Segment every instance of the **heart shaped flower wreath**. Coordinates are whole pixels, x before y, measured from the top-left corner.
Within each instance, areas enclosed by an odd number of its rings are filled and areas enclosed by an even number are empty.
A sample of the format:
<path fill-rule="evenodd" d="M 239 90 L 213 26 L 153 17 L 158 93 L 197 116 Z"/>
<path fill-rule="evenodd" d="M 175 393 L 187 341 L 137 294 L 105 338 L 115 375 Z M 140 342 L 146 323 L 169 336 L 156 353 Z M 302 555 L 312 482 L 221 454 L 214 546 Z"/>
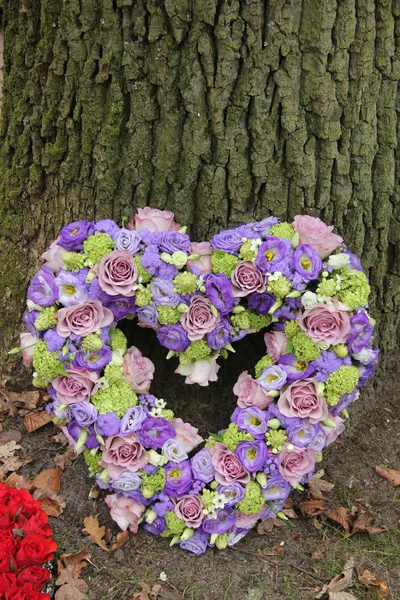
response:
<path fill-rule="evenodd" d="M 123 228 L 111 220 L 75 222 L 65 226 L 43 257 L 46 262 L 30 282 L 25 320 L 29 333 L 21 334 L 24 363 L 34 365 L 34 386 L 46 388 L 53 402 L 47 407 L 78 452 L 83 452 L 91 474 L 102 488 L 113 492 L 105 498 L 112 516 L 122 529 L 136 533 L 139 523 L 152 534 L 168 537 L 185 549 L 200 555 L 209 545 L 221 548 L 235 544 L 261 519 L 278 516 L 289 493 L 309 480 L 324 448 L 343 431 L 348 407 L 374 370 L 379 351 L 372 348 L 373 321 L 366 311 L 369 285 L 358 258 L 348 250 L 342 239 L 318 218 L 298 215 L 290 225 L 272 217 L 218 233 L 208 242 L 194 243 L 174 219 L 173 212 L 144 208 Z M 163 400 L 148 394 L 155 366 L 135 346 L 128 349 L 125 334 L 115 326 L 122 318 L 137 318 L 140 326 L 154 328 L 159 342 L 180 360 L 176 372 L 185 376 L 186 383 L 205 385 L 217 379 L 219 356 L 226 358 L 234 342 L 248 334 L 265 328 L 266 353 L 255 366 L 255 378 L 243 371 L 234 387 L 238 405 L 226 430 L 210 437 L 200 451 L 191 452 L 203 441 L 195 428 L 176 417 Z"/>

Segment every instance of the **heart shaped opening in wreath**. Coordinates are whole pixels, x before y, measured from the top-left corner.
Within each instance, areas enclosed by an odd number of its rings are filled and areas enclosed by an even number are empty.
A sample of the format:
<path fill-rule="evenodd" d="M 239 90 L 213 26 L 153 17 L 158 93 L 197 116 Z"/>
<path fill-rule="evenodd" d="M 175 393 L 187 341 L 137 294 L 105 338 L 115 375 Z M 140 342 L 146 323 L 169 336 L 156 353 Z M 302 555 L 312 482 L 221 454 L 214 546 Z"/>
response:
<path fill-rule="evenodd" d="M 34 386 L 47 388 L 52 401 L 47 407 L 77 452 L 83 452 L 90 471 L 101 488 L 110 492 L 106 499 L 113 519 L 123 528 L 136 533 L 140 524 L 150 533 L 167 537 L 187 550 L 201 555 L 208 546 L 223 548 L 237 543 L 259 520 L 279 516 L 292 489 L 303 489 L 322 457 L 322 451 L 343 432 L 348 407 L 372 373 L 379 353 L 372 348 L 373 322 L 366 310 L 370 288 L 358 258 L 348 250 L 342 239 L 320 220 L 309 216 L 297 216 L 292 223 L 281 223 L 274 216 L 219 233 L 209 242 L 193 243 L 168 210 L 139 209 L 134 221 L 121 228 L 112 220 L 75 222 L 63 228 L 58 239 L 42 257 L 47 261 L 30 282 L 25 320 L 29 333 L 20 335 L 24 363 L 34 365 Z M 180 363 L 175 372 L 184 376 L 189 392 L 185 394 L 164 354 Z M 142 328 L 130 325 L 134 317 Z"/>

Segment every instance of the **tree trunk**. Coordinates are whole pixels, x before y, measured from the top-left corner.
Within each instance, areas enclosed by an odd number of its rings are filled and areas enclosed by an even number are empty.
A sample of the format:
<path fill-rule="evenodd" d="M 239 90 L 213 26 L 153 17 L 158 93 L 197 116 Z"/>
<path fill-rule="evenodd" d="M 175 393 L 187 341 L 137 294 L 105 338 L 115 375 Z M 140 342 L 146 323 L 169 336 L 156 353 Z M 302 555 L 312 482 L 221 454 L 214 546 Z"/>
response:
<path fill-rule="evenodd" d="M 372 312 L 377 320 L 380 346 L 387 352 L 395 346 L 400 320 L 400 163 L 398 126 L 400 63 L 400 0 L 0 0 L 4 41 L 4 93 L 1 124 L 0 215 L 2 354 L 17 341 L 28 281 L 40 263 L 40 255 L 66 221 L 85 217 L 118 219 L 133 212 L 136 206 L 150 205 L 173 210 L 195 239 L 207 238 L 221 229 L 272 214 L 288 220 L 298 213 L 310 213 L 334 224 L 369 271 L 373 291 Z M 4 371 L 15 367 L 15 358 L 4 362 Z"/>

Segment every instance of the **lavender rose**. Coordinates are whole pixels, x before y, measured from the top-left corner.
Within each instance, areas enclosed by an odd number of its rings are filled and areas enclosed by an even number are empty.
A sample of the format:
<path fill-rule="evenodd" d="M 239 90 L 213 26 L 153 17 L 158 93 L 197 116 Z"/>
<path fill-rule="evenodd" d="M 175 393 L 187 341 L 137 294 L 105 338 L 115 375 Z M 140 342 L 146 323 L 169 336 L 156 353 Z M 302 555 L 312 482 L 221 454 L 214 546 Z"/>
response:
<path fill-rule="evenodd" d="M 149 458 L 149 454 L 138 440 L 134 434 L 129 437 L 122 437 L 118 435 L 106 439 L 105 446 L 100 464 L 108 470 L 110 477 L 114 479 L 119 477 L 125 471 L 135 472 L 143 468 L 148 464 Z"/>
<path fill-rule="evenodd" d="M 231 275 L 232 289 L 233 296 L 238 297 L 243 297 L 255 292 L 263 293 L 266 288 L 266 279 L 264 275 L 254 267 L 251 261 L 243 261 L 237 265 Z"/>
<path fill-rule="evenodd" d="M 203 509 L 203 505 L 199 496 L 189 494 L 182 497 L 175 506 L 174 511 L 177 517 L 185 521 L 186 526 L 195 529 L 199 528 L 204 518 Z"/>
<path fill-rule="evenodd" d="M 121 295 L 129 297 L 135 294 L 133 287 L 138 277 L 138 270 L 131 253 L 125 251 L 116 250 L 103 256 L 99 264 L 98 271 L 98 278 L 101 289 L 111 296 Z"/>
<path fill-rule="evenodd" d="M 58 310 L 57 315 L 58 322 L 57 327 L 57 332 L 61 337 L 66 338 L 72 333 L 78 336 L 83 337 L 111 324 L 114 319 L 113 313 L 107 308 L 103 306 L 99 300 L 88 299 L 85 302 Z"/>
<path fill-rule="evenodd" d="M 188 234 L 179 233 L 178 231 L 169 230 L 161 233 L 157 236 L 159 241 L 159 248 L 161 252 L 166 252 L 172 254 L 179 251 L 188 252 L 191 243 Z"/>
<path fill-rule="evenodd" d="M 333 226 L 329 226 L 319 219 L 306 215 L 303 216 L 297 215 L 294 220 L 293 224 L 294 228 L 299 235 L 300 244 L 308 244 L 316 250 L 320 258 L 324 259 L 342 244 L 343 240 L 340 236 L 333 233 Z"/>
<path fill-rule="evenodd" d="M 67 375 L 60 375 L 51 383 L 57 393 L 57 397 L 61 402 L 63 404 L 71 404 L 77 402 L 89 402 L 89 399 L 94 386 L 98 378 L 97 373 L 70 368 L 67 371 Z"/>
<path fill-rule="evenodd" d="M 209 539 L 209 535 L 204 531 L 200 527 L 190 539 L 185 541 L 181 541 L 179 545 L 183 549 L 193 553 L 197 556 L 202 555 L 206 551 Z"/>
<path fill-rule="evenodd" d="M 133 255 L 137 254 L 141 249 L 142 239 L 138 232 L 133 230 L 122 228 L 117 235 L 115 239 L 115 249 L 119 251 L 126 251 Z"/>
<path fill-rule="evenodd" d="M 294 381 L 281 395 L 278 402 L 278 408 L 283 415 L 289 417 L 299 417 L 303 419 L 308 418 L 311 423 L 316 423 L 324 420 L 328 418 L 328 408 L 325 399 L 317 393 L 317 382 L 312 378 L 302 380 Z"/>
<path fill-rule="evenodd" d="M 184 313 L 181 317 L 181 323 L 188 335 L 189 340 L 193 341 L 201 339 L 205 334 L 211 332 L 215 327 L 217 323 L 220 319 L 219 315 L 214 314 L 211 309 L 211 302 L 202 296 L 198 295 L 194 295 L 191 299 L 188 312 Z"/>
<path fill-rule="evenodd" d="M 193 474 L 196 479 L 206 483 L 209 483 L 214 477 L 215 471 L 214 467 L 212 463 L 212 456 L 208 448 L 204 448 L 196 453 L 191 460 L 191 466 Z"/>
<path fill-rule="evenodd" d="M 211 239 L 211 243 L 212 247 L 218 250 L 233 254 L 238 255 L 240 247 L 243 243 L 241 233 L 233 229 L 223 231 L 217 234 Z"/>
<path fill-rule="evenodd" d="M 127 436 L 134 432 L 138 431 L 140 429 L 143 422 L 147 417 L 147 413 L 142 406 L 139 405 L 134 407 L 127 410 L 121 421 L 120 428 L 120 434 L 123 436 Z"/>
<path fill-rule="evenodd" d="M 97 418 L 97 411 L 95 407 L 91 403 L 85 402 L 76 402 L 71 405 L 71 411 L 74 418 L 76 422 L 79 426 L 83 428 L 87 427 L 95 422 Z"/>
<path fill-rule="evenodd" d="M 235 524 L 237 516 L 232 507 L 227 505 L 226 507 L 218 509 L 216 517 L 212 518 L 209 517 L 203 521 L 203 528 L 207 533 L 214 534 L 222 534 L 226 532 L 232 528 Z"/>
<path fill-rule="evenodd" d="M 279 471 L 283 478 L 291 484 L 300 482 L 303 477 L 313 471 L 315 467 L 316 457 L 316 452 L 312 450 L 308 449 L 294 447 L 293 449 L 289 450 L 286 447 L 280 454 L 279 458 L 280 460 Z"/>
<path fill-rule="evenodd" d="M 324 305 L 318 304 L 312 308 L 305 311 L 299 314 L 298 321 L 300 328 L 304 330 L 311 339 L 316 343 L 324 342 L 330 345 L 336 345 L 345 342 L 350 334 L 351 328 L 350 318 L 347 312 L 338 310 L 334 305 Z"/>
<path fill-rule="evenodd" d="M 246 483 L 250 480 L 250 476 L 240 461 L 238 457 L 223 444 L 218 442 L 209 449 L 212 455 L 212 462 L 216 472 L 215 479 L 219 484 L 230 484 L 236 481 L 242 483 Z"/>

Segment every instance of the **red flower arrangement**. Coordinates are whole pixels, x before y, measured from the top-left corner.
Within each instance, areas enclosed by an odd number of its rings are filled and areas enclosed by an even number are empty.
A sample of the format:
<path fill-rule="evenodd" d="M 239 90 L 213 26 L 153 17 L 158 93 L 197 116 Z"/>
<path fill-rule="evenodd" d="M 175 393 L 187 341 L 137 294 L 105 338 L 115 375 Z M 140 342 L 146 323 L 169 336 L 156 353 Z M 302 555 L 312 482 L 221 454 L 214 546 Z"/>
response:
<path fill-rule="evenodd" d="M 0 600 L 50 600 L 50 595 L 41 592 L 45 583 L 49 581 L 51 574 L 49 570 L 40 566 L 53 558 L 57 545 L 52 536 L 52 531 L 46 514 L 43 510 L 39 501 L 33 499 L 30 493 L 23 489 L 19 490 L 0 484 Z"/>

